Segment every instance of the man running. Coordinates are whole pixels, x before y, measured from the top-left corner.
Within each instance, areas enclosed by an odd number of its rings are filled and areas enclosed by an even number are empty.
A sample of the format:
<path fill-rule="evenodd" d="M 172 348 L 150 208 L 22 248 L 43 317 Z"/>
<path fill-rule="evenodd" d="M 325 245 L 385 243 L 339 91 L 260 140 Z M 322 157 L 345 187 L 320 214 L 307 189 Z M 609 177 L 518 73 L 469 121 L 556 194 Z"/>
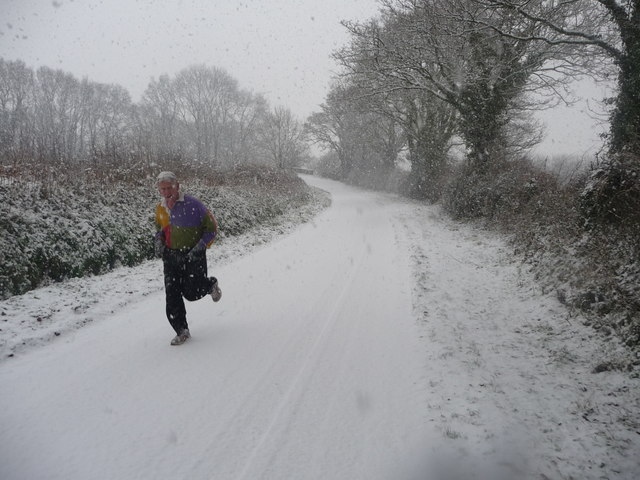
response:
<path fill-rule="evenodd" d="M 166 171 L 158 175 L 158 190 L 163 200 L 156 206 L 155 217 L 157 232 L 155 238 L 156 254 L 162 258 L 164 267 L 164 281 L 166 297 L 166 315 L 177 335 L 171 340 L 171 345 L 180 345 L 190 338 L 190 334 L 187 321 L 184 300 L 194 301 L 210 294 L 214 302 L 219 302 L 222 294 L 216 278 L 207 276 L 206 250 L 213 242 L 218 232 L 217 221 L 210 211 L 195 197 L 180 192 L 180 185 L 174 173 Z"/>

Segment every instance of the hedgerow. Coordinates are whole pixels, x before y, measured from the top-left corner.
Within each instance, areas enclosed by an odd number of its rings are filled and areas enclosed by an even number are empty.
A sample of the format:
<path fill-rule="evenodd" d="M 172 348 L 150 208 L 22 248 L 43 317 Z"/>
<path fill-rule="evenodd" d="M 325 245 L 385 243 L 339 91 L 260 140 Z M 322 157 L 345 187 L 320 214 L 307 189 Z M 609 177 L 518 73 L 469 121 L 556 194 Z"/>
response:
<path fill-rule="evenodd" d="M 154 208 L 159 198 L 153 176 L 119 175 L 107 179 L 89 175 L 82 178 L 64 175 L 46 177 L 11 173 L 0 176 L 0 253 L 0 299 L 22 293 L 51 282 L 109 271 L 118 265 L 133 266 L 153 257 Z M 264 168 L 247 167 L 225 172 L 217 172 L 209 177 L 191 172 L 181 182 L 183 191 L 199 197 L 213 212 L 220 223 L 221 239 L 240 234 L 252 226 L 269 221 L 285 212 L 287 208 L 306 202 L 309 198 L 308 186 L 292 174 Z"/>

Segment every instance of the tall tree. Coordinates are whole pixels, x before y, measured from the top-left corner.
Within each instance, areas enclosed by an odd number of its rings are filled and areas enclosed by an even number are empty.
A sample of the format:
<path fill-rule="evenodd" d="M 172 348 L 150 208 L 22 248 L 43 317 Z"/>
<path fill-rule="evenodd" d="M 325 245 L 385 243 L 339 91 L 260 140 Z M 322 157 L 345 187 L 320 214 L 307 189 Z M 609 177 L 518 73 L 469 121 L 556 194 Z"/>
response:
<path fill-rule="evenodd" d="M 0 161 L 6 160 L 12 163 L 19 162 L 33 146 L 34 136 L 31 113 L 33 109 L 34 79 L 33 71 L 20 61 L 6 61 L 0 58 L 0 156 Z"/>
<path fill-rule="evenodd" d="M 509 125 L 528 90 L 531 77 L 546 70 L 545 63 L 552 58 L 552 49 L 519 40 L 520 36 L 533 34 L 537 27 L 531 22 L 513 22 L 511 16 L 491 11 L 468 0 L 383 0 L 383 17 L 364 24 L 347 23 L 353 39 L 351 46 L 340 52 L 338 57 L 349 72 L 362 79 L 370 78 L 373 89 L 379 92 L 391 92 L 401 90 L 418 90 L 428 94 L 453 107 L 457 113 L 460 133 L 468 148 L 469 160 L 478 170 L 484 170 L 501 157 L 510 140 L 507 135 Z M 475 19 L 496 25 L 513 35 L 509 36 L 496 35 L 491 29 L 482 26 L 470 27 Z"/>
<path fill-rule="evenodd" d="M 263 129 L 263 137 L 267 152 L 270 158 L 276 166 L 282 169 L 289 168 L 298 165 L 305 147 L 302 127 L 300 123 L 294 116 L 291 111 L 278 105 L 267 117 Z"/>
<path fill-rule="evenodd" d="M 339 177 L 345 180 L 349 178 L 356 164 L 356 159 L 362 157 L 363 145 L 363 134 L 362 130 L 363 116 L 357 111 L 345 99 L 349 97 L 346 92 L 350 87 L 344 83 L 336 82 L 329 91 L 325 103 L 321 105 L 320 112 L 315 112 L 308 118 L 305 129 L 309 136 L 319 145 L 334 152 L 338 159 L 340 166 Z"/>
<path fill-rule="evenodd" d="M 638 151 L 640 147 L 640 0 L 578 0 L 562 2 L 552 2 L 541 0 L 473 0 L 478 4 L 489 9 L 506 13 L 519 20 L 535 26 L 536 31 L 528 35 L 522 35 L 517 39 L 534 44 L 542 44 L 562 49 L 564 62 L 573 65 L 573 72 L 599 74 L 603 59 L 611 62 L 618 68 L 618 93 L 614 102 L 614 109 L 611 117 L 610 146 L 612 152 Z M 503 36 L 512 36 L 512 33 L 500 27 L 491 25 L 492 30 Z"/>
<path fill-rule="evenodd" d="M 522 36 L 520 40 L 535 45 L 541 44 L 564 48 L 566 63 L 574 62 L 574 68 L 583 73 L 600 74 L 600 65 L 613 64 L 617 70 L 618 91 L 612 103 L 613 108 L 610 119 L 609 151 L 592 172 L 592 178 L 581 195 L 582 210 L 589 225 L 602 223 L 615 224 L 619 227 L 635 229 L 635 236 L 640 229 L 638 214 L 640 206 L 640 0 L 578 0 L 563 2 L 550 2 L 542 0 L 474 0 L 482 6 L 507 13 L 518 19 L 535 25 L 538 30 L 536 35 Z M 495 32 L 505 38 L 510 33 L 496 27 Z M 591 59 L 586 64 L 584 59 Z"/>
<path fill-rule="evenodd" d="M 269 115 L 269 108 L 266 99 L 260 95 L 255 95 L 247 91 L 239 91 L 232 113 L 234 127 L 228 134 L 227 142 L 229 146 L 228 164 L 235 167 L 241 164 L 255 163 L 260 156 L 260 132 Z"/>
<path fill-rule="evenodd" d="M 198 161 L 216 165 L 220 162 L 223 149 L 224 136 L 231 120 L 230 112 L 233 107 L 238 90 L 237 81 L 222 69 L 202 65 L 187 68 L 178 73 L 175 79 L 175 84 L 182 120 L 186 123 L 192 125 L 196 150 L 195 154 Z"/>
<path fill-rule="evenodd" d="M 176 90 L 170 78 L 166 75 L 162 75 L 157 80 L 153 79 L 147 87 L 140 103 L 141 111 L 140 122 L 145 122 L 148 141 L 146 148 L 158 158 L 165 158 L 177 155 L 181 150 L 182 140 L 179 136 L 179 106 Z"/>
<path fill-rule="evenodd" d="M 78 117 L 77 110 L 79 106 L 78 94 L 79 90 L 79 82 L 71 75 L 60 70 L 54 70 L 47 67 L 40 67 L 36 73 L 36 77 L 38 86 L 35 98 L 35 116 L 37 131 L 37 144 L 40 158 L 47 158 L 55 162 L 63 161 L 67 162 L 74 159 L 74 147 Z"/>

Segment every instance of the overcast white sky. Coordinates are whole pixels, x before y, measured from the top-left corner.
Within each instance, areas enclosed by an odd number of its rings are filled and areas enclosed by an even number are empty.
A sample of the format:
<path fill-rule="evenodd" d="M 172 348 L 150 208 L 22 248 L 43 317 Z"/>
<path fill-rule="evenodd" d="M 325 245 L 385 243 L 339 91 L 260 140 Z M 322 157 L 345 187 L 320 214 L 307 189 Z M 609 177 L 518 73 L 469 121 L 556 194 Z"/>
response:
<path fill-rule="evenodd" d="M 123 85 L 137 101 L 152 77 L 174 73 L 193 64 L 204 64 L 223 68 L 239 81 L 241 87 L 265 95 L 273 105 L 285 105 L 300 117 L 306 117 L 324 100 L 331 71 L 336 68 L 329 56 L 332 51 L 345 43 L 348 37 L 340 22 L 344 19 L 366 19 L 376 15 L 378 10 L 376 0 L 45 0 L 0 0 L 0 56 L 6 59 L 20 59 L 35 68 L 44 65 L 68 71 L 79 77 L 87 76 L 90 80 Z"/>
<path fill-rule="evenodd" d="M 152 77 L 174 73 L 193 64 L 204 64 L 223 68 L 239 82 L 241 88 L 264 94 L 272 105 L 282 105 L 290 109 L 302 120 L 322 103 L 330 85 L 331 72 L 336 68 L 330 57 L 331 52 L 345 44 L 348 38 L 340 20 L 364 20 L 377 15 L 378 5 L 375 0 L 0 0 L 0 57 L 9 60 L 22 59 L 29 67 L 50 66 L 97 82 L 121 84 L 131 93 L 134 101 L 138 101 Z M 543 154 L 574 153 L 580 155 L 596 148 L 598 132 L 583 105 L 544 114 L 549 136 L 541 148 Z"/>

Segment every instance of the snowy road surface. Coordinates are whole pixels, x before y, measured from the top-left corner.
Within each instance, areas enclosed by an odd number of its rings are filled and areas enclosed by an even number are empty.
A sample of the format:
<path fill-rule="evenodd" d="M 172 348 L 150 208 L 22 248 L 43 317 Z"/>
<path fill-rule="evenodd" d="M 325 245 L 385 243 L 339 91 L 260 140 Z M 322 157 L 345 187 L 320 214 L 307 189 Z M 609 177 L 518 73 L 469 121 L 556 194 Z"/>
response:
<path fill-rule="evenodd" d="M 435 208 L 306 176 L 307 181 L 332 192 L 333 206 L 293 232 L 210 271 L 218 276 L 224 297 L 217 305 L 208 298 L 187 305 L 193 339 L 181 347 L 169 347 L 172 332 L 164 316 L 164 295 L 158 291 L 123 307 L 113 306 L 116 313 L 0 364 L 0 478 L 4 480 L 39 479 L 350 479 L 439 479 L 455 472 L 465 478 L 633 479 L 639 471 L 638 381 L 623 373 L 590 371 L 605 347 L 551 296 L 542 294 L 528 275 L 506 259 L 502 243 L 496 237 L 441 218 Z"/>

